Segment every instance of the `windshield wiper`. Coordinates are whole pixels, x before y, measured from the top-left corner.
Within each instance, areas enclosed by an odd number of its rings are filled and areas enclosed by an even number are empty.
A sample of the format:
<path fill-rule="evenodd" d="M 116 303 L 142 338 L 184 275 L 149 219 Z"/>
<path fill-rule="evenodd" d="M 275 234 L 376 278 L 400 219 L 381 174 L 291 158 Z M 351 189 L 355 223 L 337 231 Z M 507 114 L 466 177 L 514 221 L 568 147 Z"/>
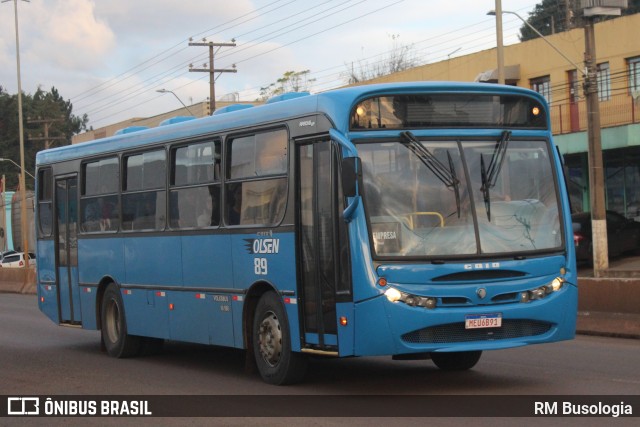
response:
<path fill-rule="evenodd" d="M 485 167 L 484 156 L 480 153 L 481 161 L 481 178 L 482 182 L 481 191 L 483 195 L 485 207 L 489 221 L 491 221 L 490 204 L 490 189 L 496 185 L 497 179 L 503 163 L 511 135 L 511 131 L 503 131 L 500 139 L 497 141 L 488 167 Z"/>
<path fill-rule="evenodd" d="M 409 131 L 405 131 L 400 133 L 401 139 L 401 143 L 416 155 L 421 162 L 450 190 L 454 191 L 458 218 L 460 218 L 460 206 L 459 183 L 450 153 L 447 151 L 449 167 L 445 165 L 438 159 Z"/>

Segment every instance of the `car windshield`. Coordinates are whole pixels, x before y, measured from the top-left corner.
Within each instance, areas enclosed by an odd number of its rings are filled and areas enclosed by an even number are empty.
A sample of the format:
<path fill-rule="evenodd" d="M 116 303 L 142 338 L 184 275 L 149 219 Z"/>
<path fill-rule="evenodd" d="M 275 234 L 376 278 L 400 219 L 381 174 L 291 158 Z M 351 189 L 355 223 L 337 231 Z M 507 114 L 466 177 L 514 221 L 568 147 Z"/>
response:
<path fill-rule="evenodd" d="M 371 240 L 375 254 L 381 257 L 461 257 L 475 255 L 496 255 L 560 249 L 562 244 L 562 235 L 558 211 L 558 199 L 548 142 L 543 140 L 510 140 L 509 132 L 505 132 L 498 140 L 434 140 L 422 141 L 409 133 L 404 133 L 398 141 L 357 144 L 363 167 L 363 196 L 370 226 Z"/>

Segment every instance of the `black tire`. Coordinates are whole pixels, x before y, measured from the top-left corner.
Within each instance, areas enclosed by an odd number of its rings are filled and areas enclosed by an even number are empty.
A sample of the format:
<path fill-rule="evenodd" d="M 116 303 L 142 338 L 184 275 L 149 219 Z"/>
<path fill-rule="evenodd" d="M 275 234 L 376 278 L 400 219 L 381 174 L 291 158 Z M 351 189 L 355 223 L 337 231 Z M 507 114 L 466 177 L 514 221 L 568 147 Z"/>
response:
<path fill-rule="evenodd" d="M 302 380 L 306 372 L 307 366 L 307 359 L 305 355 L 291 351 L 291 339 L 286 315 L 282 303 L 275 292 L 271 291 L 264 294 L 257 304 L 253 323 L 252 342 L 257 368 L 264 381 L 270 384 L 277 385 L 293 384 Z"/>
<path fill-rule="evenodd" d="M 108 285 L 103 298 L 101 309 L 101 329 L 102 341 L 109 356 L 120 358 L 132 357 L 138 355 L 141 344 L 141 337 L 128 335 L 125 312 L 120 290 L 114 283 Z"/>
<path fill-rule="evenodd" d="M 439 368 L 446 371 L 461 371 L 470 369 L 474 367 L 480 359 L 482 351 L 470 351 L 466 352 L 453 352 L 431 353 L 431 358 L 435 365 Z"/>

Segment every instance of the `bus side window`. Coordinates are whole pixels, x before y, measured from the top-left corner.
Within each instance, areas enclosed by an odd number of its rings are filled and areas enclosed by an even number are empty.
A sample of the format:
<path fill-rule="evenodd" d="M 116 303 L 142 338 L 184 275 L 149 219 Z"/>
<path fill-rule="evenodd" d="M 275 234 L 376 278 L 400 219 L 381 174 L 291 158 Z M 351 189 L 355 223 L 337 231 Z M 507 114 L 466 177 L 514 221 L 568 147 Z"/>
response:
<path fill-rule="evenodd" d="M 242 205 L 242 183 L 229 185 L 227 193 L 228 194 L 227 201 L 227 213 L 228 223 L 231 225 L 238 225 L 241 223 Z"/>
<path fill-rule="evenodd" d="M 43 169 L 38 172 L 38 216 L 39 232 L 42 237 L 48 237 L 52 235 L 53 228 L 52 197 L 52 172 L 50 168 Z"/>
<path fill-rule="evenodd" d="M 287 198 L 287 183 L 288 135 L 286 130 L 279 129 L 252 135 L 239 137 L 230 141 L 229 159 L 227 173 L 228 180 L 232 182 L 226 185 L 226 222 L 230 225 L 276 225 L 283 219 Z"/>
<path fill-rule="evenodd" d="M 164 149 L 161 149 L 124 157 L 126 176 L 122 197 L 123 211 L 123 229 L 130 230 L 162 230 L 165 226 L 166 220 L 165 216 L 166 194 L 165 189 L 166 166 Z"/>
<path fill-rule="evenodd" d="M 176 147 L 171 150 L 170 207 L 169 205 L 170 228 L 196 228 L 215 227 L 219 225 L 220 194 L 219 171 L 221 144 L 220 140 L 214 140 Z"/>
<path fill-rule="evenodd" d="M 82 169 L 80 212 L 80 227 L 83 232 L 102 232 L 119 230 L 120 220 L 118 194 L 119 178 L 119 160 L 115 157 L 84 163 Z"/>

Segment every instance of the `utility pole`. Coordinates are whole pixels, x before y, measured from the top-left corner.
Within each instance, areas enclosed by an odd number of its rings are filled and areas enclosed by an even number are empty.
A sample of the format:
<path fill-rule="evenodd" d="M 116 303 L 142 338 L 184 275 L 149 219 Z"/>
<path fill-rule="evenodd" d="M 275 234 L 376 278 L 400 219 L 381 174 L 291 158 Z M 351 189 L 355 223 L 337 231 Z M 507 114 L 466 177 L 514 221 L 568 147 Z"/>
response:
<path fill-rule="evenodd" d="M 189 42 L 189 46 L 202 46 L 209 47 L 209 64 L 203 64 L 203 68 L 199 69 L 190 67 L 189 72 L 207 72 L 210 76 L 210 114 L 213 114 L 215 110 L 215 73 L 231 72 L 236 73 L 235 63 L 232 69 L 214 69 L 214 47 L 236 47 L 235 40 L 230 43 L 220 43 L 208 42 L 204 38 L 202 42 Z"/>
<path fill-rule="evenodd" d="M 597 77 L 597 66 L 595 42 L 594 19 L 600 15 L 621 15 L 621 8 L 627 8 L 627 0 L 581 0 L 581 6 L 584 11 L 585 23 L 585 54 L 584 59 L 586 71 L 584 86 L 584 91 L 587 107 L 589 181 L 591 210 L 594 276 L 599 277 L 609 268 L 606 211 L 604 185 L 605 187 L 601 138 L 601 129 Z"/>
<path fill-rule="evenodd" d="M 571 28 L 572 11 L 571 4 L 571 0 L 566 0 L 564 1 L 565 5 L 565 26 L 564 31 L 569 31 Z"/>
<path fill-rule="evenodd" d="M 58 141 L 67 140 L 67 138 L 63 136 L 61 137 L 49 137 L 49 130 L 54 123 L 65 121 L 61 118 L 55 119 L 41 119 L 43 118 L 34 119 L 28 118 L 27 121 L 28 124 L 44 124 L 44 134 L 39 134 L 42 136 L 36 137 L 29 136 L 29 141 L 44 141 L 45 143 L 44 149 L 50 149 L 53 141 Z"/>
<path fill-rule="evenodd" d="M 584 91 L 587 107 L 588 137 L 588 154 L 591 209 L 594 276 L 599 277 L 599 272 L 608 270 L 608 253 L 605 200 L 604 193 L 604 184 L 603 161 L 601 142 L 600 114 L 598 94 L 596 57 L 595 46 L 594 19 L 588 16 L 585 25 L 585 62 L 586 74 L 584 82 Z"/>
<path fill-rule="evenodd" d="M 1 251 L 4 252 L 8 249 L 7 241 L 6 236 L 7 238 L 6 228 L 7 230 L 6 221 L 6 211 L 5 180 L 5 175 L 3 174 L 0 179 L 0 218 L 2 218 L 2 222 L 0 225 L 0 241 L 2 242 L 2 246 L 0 248 Z"/>
<path fill-rule="evenodd" d="M 19 32 L 18 9 L 18 0 L 13 0 L 14 6 L 16 44 L 16 62 L 18 93 L 18 110 L 19 132 L 20 162 L 20 177 L 19 181 L 21 184 L 21 217 L 22 239 L 22 251 L 26 257 L 23 289 L 27 285 L 29 264 L 28 259 L 28 240 L 27 236 L 26 203 L 25 168 L 24 137 L 23 110 L 22 99 L 21 73 L 20 58 Z M 3 3 L 11 0 L 2 0 Z"/>
<path fill-rule="evenodd" d="M 497 53 L 498 75 L 498 84 L 505 84 L 504 50 L 503 39 L 503 27 L 502 18 L 503 16 L 501 0 L 495 0 L 496 33 L 497 43 Z"/>

